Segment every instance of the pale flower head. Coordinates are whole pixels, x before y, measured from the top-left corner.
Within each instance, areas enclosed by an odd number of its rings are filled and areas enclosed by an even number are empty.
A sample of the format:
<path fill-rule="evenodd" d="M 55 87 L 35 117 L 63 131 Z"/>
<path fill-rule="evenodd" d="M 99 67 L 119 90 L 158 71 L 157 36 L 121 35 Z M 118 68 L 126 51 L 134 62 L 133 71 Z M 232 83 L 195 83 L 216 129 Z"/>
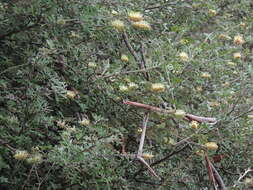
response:
<path fill-rule="evenodd" d="M 138 87 L 138 85 L 136 83 L 132 82 L 131 81 L 128 85 L 129 89 L 137 89 Z"/>
<path fill-rule="evenodd" d="M 179 55 L 179 56 L 182 62 L 183 61 L 188 61 L 189 59 L 189 57 L 187 53 L 183 52 L 182 51 Z"/>
<path fill-rule="evenodd" d="M 88 119 L 84 119 L 86 118 L 83 119 L 80 121 L 79 122 L 80 125 L 83 126 L 89 126 L 90 124 L 90 120 Z"/>
<path fill-rule="evenodd" d="M 133 22 L 132 24 L 134 28 L 142 30 L 151 30 L 151 27 L 149 23 L 145 21 L 139 21 L 137 22 Z"/>
<path fill-rule="evenodd" d="M 71 33 L 69 35 L 70 38 L 80 38 L 80 35 L 75 32 L 76 31 L 71 31 Z"/>
<path fill-rule="evenodd" d="M 238 45 L 242 45 L 244 42 L 245 44 L 245 42 L 242 36 L 241 35 L 238 35 L 234 36 L 234 44 Z"/>
<path fill-rule="evenodd" d="M 25 151 L 17 150 L 14 155 L 14 158 L 17 160 L 24 160 L 28 158 L 29 154 L 27 151 Z"/>
<path fill-rule="evenodd" d="M 240 52 L 237 52 L 233 54 L 234 59 L 241 59 L 242 56 Z"/>
<path fill-rule="evenodd" d="M 76 95 L 77 94 L 73 91 L 69 90 L 67 90 L 66 96 L 70 99 L 74 99 Z"/>
<path fill-rule="evenodd" d="M 127 55 L 123 54 L 121 56 L 121 61 L 126 62 L 130 61 L 129 60 Z"/>
<path fill-rule="evenodd" d="M 88 65 L 88 67 L 92 68 L 96 68 L 97 66 L 95 62 L 89 62 Z"/>
<path fill-rule="evenodd" d="M 200 86 L 196 87 L 196 89 L 197 92 L 202 92 L 203 90 L 204 89 Z"/>
<path fill-rule="evenodd" d="M 114 10 L 112 10 L 111 13 L 113 15 L 118 15 L 118 12 Z"/>
<path fill-rule="evenodd" d="M 209 15 L 214 16 L 216 16 L 217 12 L 217 11 L 213 9 L 209 9 L 208 11 Z"/>
<path fill-rule="evenodd" d="M 154 83 L 151 85 L 151 89 L 149 89 L 153 92 L 164 92 L 165 90 L 165 85 L 161 83 Z"/>
<path fill-rule="evenodd" d="M 227 64 L 229 66 L 233 66 L 231 67 L 236 66 L 236 63 L 232 62 L 233 61 L 228 61 Z"/>
<path fill-rule="evenodd" d="M 209 142 L 205 144 L 205 147 L 209 150 L 217 150 L 218 148 L 218 147 L 217 143 L 213 142 Z"/>
<path fill-rule="evenodd" d="M 155 156 L 153 154 L 149 153 L 143 153 L 142 156 L 144 159 L 149 160 L 153 158 Z"/>
<path fill-rule="evenodd" d="M 136 12 L 132 11 L 128 13 L 128 17 L 129 19 L 130 20 L 134 22 L 142 21 L 143 20 L 143 16 L 140 12 Z"/>
<path fill-rule="evenodd" d="M 120 20 L 114 20 L 113 22 L 112 20 L 111 26 L 117 30 L 119 31 L 123 31 L 125 27 L 124 22 Z"/>
<path fill-rule="evenodd" d="M 28 157 L 27 162 L 30 164 L 38 164 L 42 162 L 43 160 L 42 155 L 40 154 L 34 154 L 36 155 L 32 155 L 29 159 Z"/>
<path fill-rule="evenodd" d="M 120 85 L 122 86 L 119 86 L 119 91 L 122 92 L 128 92 L 129 90 L 130 89 L 126 86 L 124 85 Z"/>
<path fill-rule="evenodd" d="M 201 75 L 202 78 L 206 78 L 207 79 L 211 78 L 211 74 L 207 72 L 203 72 Z"/>
<path fill-rule="evenodd" d="M 198 129 L 199 123 L 196 121 L 191 121 L 190 126 L 192 129 Z"/>

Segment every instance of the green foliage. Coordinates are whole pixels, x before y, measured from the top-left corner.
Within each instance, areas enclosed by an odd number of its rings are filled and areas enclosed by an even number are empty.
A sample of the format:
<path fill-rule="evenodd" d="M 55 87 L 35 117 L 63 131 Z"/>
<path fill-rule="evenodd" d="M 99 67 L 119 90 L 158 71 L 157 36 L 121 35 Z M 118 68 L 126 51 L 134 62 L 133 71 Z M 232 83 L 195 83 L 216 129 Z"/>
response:
<path fill-rule="evenodd" d="M 253 112 L 252 80 L 253 76 L 252 2 L 248 0 L 237 1 L 233 0 L 155 1 L 141 0 L 111 1 L 85 0 L 56 1 L 36 0 L 2 0 L 0 4 L 0 166 L 0 189 L 102 189 L 211 189 L 212 185 L 208 179 L 204 157 L 196 154 L 206 142 L 216 142 L 219 147 L 217 151 L 208 151 L 209 159 L 222 155 L 221 161 L 214 164 L 229 189 L 249 189 L 249 183 L 244 183 L 245 178 L 252 179 L 252 173 L 248 173 L 243 179 L 237 181 L 247 168 L 252 167 L 253 143 L 252 119 L 246 117 Z M 153 163 L 171 154 L 168 158 L 153 167 L 163 179 L 162 184 L 146 171 L 142 172 L 139 162 L 135 162 L 133 155 L 137 152 L 140 135 L 139 131 L 144 111 L 122 104 L 125 99 L 168 109 L 180 109 L 195 115 L 218 118 L 217 124 L 201 124 L 195 129 L 190 127 L 189 122 L 174 118 L 170 115 L 151 113 L 143 151 L 152 153 L 155 157 L 148 162 Z M 128 11 L 139 11 L 152 28 L 144 30 L 133 27 L 128 17 Z M 116 30 L 110 24 L 115 20 L 124 21 L 124 31 Z M 28 157 L 17 159 L 17 150 L 24 150 L 29 153 Z M 163 90 L 157 91 L 150 89 L 155 82 L 164 86 Z M 127 56 L 128 60 L 121 59 L 122 54 Z M 235 57 L 234 53 L 240 53 L 241 58 Z M 136 54 L 129 48 L 128 43 L 132 46 Z M 234 39 L 238 35 L 244 39 Z M 124 146 L 126 153 L 122 152 Z"/>

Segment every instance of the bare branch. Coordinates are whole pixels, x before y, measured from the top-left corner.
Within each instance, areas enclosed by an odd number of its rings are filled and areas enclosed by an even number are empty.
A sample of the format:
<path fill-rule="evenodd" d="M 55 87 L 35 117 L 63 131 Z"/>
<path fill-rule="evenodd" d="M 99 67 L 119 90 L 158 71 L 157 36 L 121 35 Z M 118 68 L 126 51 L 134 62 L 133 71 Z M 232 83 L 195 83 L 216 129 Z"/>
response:
<path fill-rule="evenodd" d="M 138 57 L 137 53 L 134 49 L 130 43 L 127 35 L 125 31 L 122 35 L 123 39 L 125 43 L 125 44 L 130 52 L 138 63 L 140 63 L 140 61 Z"/>
<path fill-rule="evenodd" d="M 177 110 L 167 110 L 152 106 L 146 104 L 142 104 L 137 102 L 134 102 L 126 100 L 122 102 L 125 104 L 126 104 L 138 107 L 143 108 L 147 110 L 159 112 L 170 114 L 176 113 L 174 112 Z M 200 123 L 210 123 L 215 124 L 217 122 L 216 118 L 205 117 L 197 116 L 190 114 L 186 114 L 186 115 L 184 119 L 188 121 L 196 121 Z"/>
<path fill-rule="evenodd" d="M 210 163 L 210 167 L 211 165 L 212 169 L 215 179 L 221 190 L 227 190 L 227 189 L 223 181 L 223 180 L 216 169 L 215 168 L 211 162 Z"/>
<path fill-rule="evenodd" d="M 146 68 L 146 64 L 147 66 L 146 61 L 144 53 L 145 55 L 144 45 L 142 41 L 141 46 L 141 59 L 142 59 L 141 63 L 141 67 L 142 69 L 146 69 L 147 67 Z M 147 81 L 149 81 L 149 76 L 148 72 L 144 72 L 144 75 Z"/>
<path fill-rule="evenodd" d="M 241 175 L 240 176 L 238 180 L 236 181 L 239 182 L 250 172 L 253 172 L 253 168 L 249 167 L 251 168 L 249 168 Z M 235 185 L 232 187 L 236 187 L 236 183 Z"/>
<path fill-rule="evenodd" d="M 139 147 L 138 151 L 137 156 L 141 156 L 143 151 L 143 146 L 144 144 L 146 131 L 148 119 L 149 117 L 149 113 L 145 113 L 143 120 L 142 131 L 141 137 L 139 145 Z"/>

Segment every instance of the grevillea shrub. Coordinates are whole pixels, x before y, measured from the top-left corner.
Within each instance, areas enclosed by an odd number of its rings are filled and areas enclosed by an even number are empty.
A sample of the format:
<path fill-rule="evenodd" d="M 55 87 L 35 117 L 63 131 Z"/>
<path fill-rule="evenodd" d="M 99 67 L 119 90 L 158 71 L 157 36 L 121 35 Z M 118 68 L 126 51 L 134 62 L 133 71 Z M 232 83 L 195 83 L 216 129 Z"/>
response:
<path fill-rule="evenodd" d="M 119 189 L 212 189 L 215 183 L 218 189 L 251 189 L 253 185 L 252 169 L 253 151 L 253 119 L 253 64 L 252 11 L 253 5 L 251 0 L 193 0 L 160 1 L 138 0 L 113 1 L 89 0 L 50 1 L 44 0 L 1 0 L 0 5 L 0 189 Z M 153 176 L 141 162 L 137 162 L 135 158 L 140 140 L 143 116 L 147 110 L 122 103 L 127 101 L 151 106 L 159 112 L 150 111 L 142 156 L 161 179 Z M 215 122 L 207 123 L 192 119 L 192 115 L 207 118 L 215 118 Z"/>

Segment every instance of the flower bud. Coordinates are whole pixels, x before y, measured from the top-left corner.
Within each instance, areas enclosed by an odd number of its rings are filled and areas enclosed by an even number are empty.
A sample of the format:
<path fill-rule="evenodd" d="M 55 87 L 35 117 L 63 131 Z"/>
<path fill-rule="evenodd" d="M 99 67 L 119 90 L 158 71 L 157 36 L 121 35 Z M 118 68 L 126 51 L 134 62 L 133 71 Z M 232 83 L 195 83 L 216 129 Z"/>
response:
<path fill-rule="evenodd" d="M 205 144 L 205 147 L 209 150 L 217 150 L 218 149 L 218 145 L 214 142 L 209 142 Z"/>
<path fill-rule="evenodd" d="M 123 22 L 120 20 L 114 20 L 114 22 L 113 20 L 111 24 L 112 26 L 112 27 L 119 31 L 123 31 L 125 27 L 124 22 Z"/>
<path fill-rule="evenodd" d="M 121 61 L 125 62 L 129 62 L 128 56 L 124 54 L 122 54 L 121 57 Z"/>
<path fill-rule="evenodd" d="M 145 21 L 140 21 L 132 23 L 133 27 L 137 29 L 144 30 L 151 30 L 151 27 L 149 23 Z"/>
<path fill-rule="evenodd" d="M 188 54 L 184 52 L 181 52 L 179 55 L 179 56 L 182 62 L 183 61 L 188 61 L 189 59 Z"/>
<path fill-rule="evenodd" d="M 185 111 L 181 110 L 176 110 L 176 112 L 174 114 L 176 118 L 180 119 L 184 117 L 185 117 L 186 114 Z"/>
<path fill-rule="evenodd" d="M 143 19 L 143 15 L 139 12 L 134 12 L 132 11 L 128 13 L 128 16 L 129 20 L 133 21 L 134 22 L 142 21 Z"/>
<path fill-rule="evenodd" d="M 239 45 L 241 45 L 245 42 L 242 36 L 238 35 L 234 36 L 234 44 Z"/>
<path fill-rule="evenodd" d="M 150 153 L 143 153 L 142 156 L 144 159 L 149 160 L 153 158 L 155 156 Z"/>
<path fill-rule="evenodd" d="M 160 83 L 154 83 L 151 85 L 151 89 L 149 89 L 153 92 L 164 92 L 165 91 L 165 87 L 164 84 Z"/>
<path fill-rule="evenodd" d="M 17 160 L 24 160 L 28 158 L 29 154 L 27 151 L 25 151 L 17 150 L 15 154 L 14 153 L 14 158 Z"/>

